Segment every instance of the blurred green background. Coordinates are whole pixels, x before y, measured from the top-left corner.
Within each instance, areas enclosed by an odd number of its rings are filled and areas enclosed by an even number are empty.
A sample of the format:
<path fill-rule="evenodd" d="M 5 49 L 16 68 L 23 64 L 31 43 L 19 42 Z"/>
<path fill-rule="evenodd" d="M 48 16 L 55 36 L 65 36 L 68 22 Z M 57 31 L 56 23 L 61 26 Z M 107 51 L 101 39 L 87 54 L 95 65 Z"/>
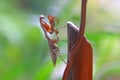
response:
<path fill-rule="evenodd" d="M 49 52 L 47 41 L 44 36 L 44 34 L 40 28 L 39 21 L 39 15 L 44 14 L 44 15 L 48 15 L 48 14 L 56 16 L 59 19 L 60 23 L 56 25 L 59 26 L 65 26 L 67 21 L 71 21 L 77 25 L 78 26 L 79 26 L 80 18 L 80 14 L 81 0 L 60 0 L 62 1 L 56 0 L 1 0 L 0 3 L 0 80 L 61 80 L 65 65 L 60 59 L 58 59 L 56 68 L 53 66 Z M 120 1 L 118 0 L 88 0 L 87 10 L 86 31 L 85 33 L 88 39 L 92 45 L 93 49 L 94 60 L 93 64 L 94 68 L 94 80 L 120 80 L 120 4 L 119 6 Z M 60 42 L 58 46 L 60 47 L 62 57 L 66 60 L 67 56 L 67 46 L 66 42 Z M 59 35 L 61 40 L 66 40 L 66 28 L 62 29 L 64 30 L 60 30 L 60 35 Z M 65 34 L 65 36 L 61 35 Z"/>

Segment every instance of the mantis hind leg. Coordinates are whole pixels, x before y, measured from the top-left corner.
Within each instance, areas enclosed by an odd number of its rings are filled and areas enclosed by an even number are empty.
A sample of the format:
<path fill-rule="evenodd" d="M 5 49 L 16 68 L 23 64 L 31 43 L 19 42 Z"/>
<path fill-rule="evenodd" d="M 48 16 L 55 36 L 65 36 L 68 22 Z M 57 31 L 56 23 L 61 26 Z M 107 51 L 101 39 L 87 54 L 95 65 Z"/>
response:
<path fill-rule="evenodd" d="M 66 64 L 67 64 L 65 60 L 61 57 L 59 50 L 60 49 L 54 49 L 55 54 Z"/>

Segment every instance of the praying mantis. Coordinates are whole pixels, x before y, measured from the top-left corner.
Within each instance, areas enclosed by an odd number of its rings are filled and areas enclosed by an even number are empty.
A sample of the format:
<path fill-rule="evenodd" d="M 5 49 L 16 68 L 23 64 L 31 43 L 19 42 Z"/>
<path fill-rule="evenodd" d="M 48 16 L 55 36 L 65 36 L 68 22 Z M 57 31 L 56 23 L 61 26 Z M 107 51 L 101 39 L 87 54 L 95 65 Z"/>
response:
<path fill-rule="evenodd" d="M 59 31 L 56 29 L 55 28 L 55 22 L 56 20 L 59 24 L 59 22 L 56 18 L 56 17 L 49 15 L 47 16 L 49 23 L 46 22 L 45 19 L 44 15 L 40 15 L 39 22 L 40 20 L 41 27 L 43 30 L 45 34 L 45 36 L 48 41 L 48 43 L 49 47 L 52 60 L 52 61 L 55 67 L 57 59 L 57 56 L 60 57 L 61 60 L 65 62 L 63 63 L 66 63 L 62 57 L 60 56 L 60 52 L 58 46 L 57 48 L 57 43 L 60 41 L 58 35 Z M 47 34 L 52 34 L 50 35 L 54 34 L 55 32 L 56 38 L 57 39 L 55 39 L 49 38 L 51 37 Z"/>

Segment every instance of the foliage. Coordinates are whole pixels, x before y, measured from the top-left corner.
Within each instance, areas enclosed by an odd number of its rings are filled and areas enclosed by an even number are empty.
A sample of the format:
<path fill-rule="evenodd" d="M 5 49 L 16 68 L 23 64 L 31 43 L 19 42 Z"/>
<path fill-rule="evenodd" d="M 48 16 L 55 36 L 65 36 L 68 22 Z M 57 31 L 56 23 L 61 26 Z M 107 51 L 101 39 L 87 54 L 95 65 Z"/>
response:
<path fill-rule="evenodd" d="M 48 47 L 46 42 L 44 39 L 42 32 L 40 31 L 38 26 L 36 26 L 30 25 L 29 20 L 28 20 L 30 15 L 31 14 L 29 14 L 23 10 L 15 7 L 15 5 L 11 5 L 13 4 L 8 2 L 4 1 L 2 1 L 1 5 L 2 7 L 0 11 L 0 80 L 36 80 L 34 79 L 39 80 L 43 79 L 44 80 L 49 78 L 50 74 L 51 71 L 53 67 L 48 66 L 48 64 L 51 65 L 49 59 L 43 57 L 47 57 L 48 53 Z M 49 68 L 47 69 L 49 70 L 42 73 L 38 71 L 46 70 L 44 69 L 45 66 Z M 43 78 L 39 78 L 39 74 L 40 75 L 42 74 Z M 45 77 L 46 74 L 49 77 Z M 3 7 L 2 5 L 3 2 Z M 44 66 L 42 66 L 43 64 Z"/>

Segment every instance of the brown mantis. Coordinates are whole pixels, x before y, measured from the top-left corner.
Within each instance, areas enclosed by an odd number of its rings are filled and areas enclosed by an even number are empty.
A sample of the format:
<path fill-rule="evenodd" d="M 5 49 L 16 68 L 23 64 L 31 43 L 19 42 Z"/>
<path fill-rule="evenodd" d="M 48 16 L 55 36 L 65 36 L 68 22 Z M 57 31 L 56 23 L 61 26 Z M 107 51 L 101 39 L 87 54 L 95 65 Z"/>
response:
<path fill-rule="evenodd" d="M 51 56 L 54 66 L 56 65 L 57 57 L 57 56 L 60 57 L 61 60 L 65 62 L 63 63 L 66 63 L 60 55 L 60 52 L 58 47 L 57 46 L 58 41 L 59 43 L 59 39 L 58 35 L 59 31 L 56 29 L 55 28 L 55 19 L 58 23 L 58 19 L 57 21 L 56 17 L 49 15 L 48 14 L 49 25 L 45 20 L 45 19 L 44 15 L 41 15 L 39 19 L 41 26 L 41 27 L 43 30 L 45 34 L 45 36 L 48 41 L 50 52 Z M 51 39 L 48 35 L 48 34 L 52 34 L 50 35 L 54 34 L 55 32 L 56 38 L 57 39 Z"/>

